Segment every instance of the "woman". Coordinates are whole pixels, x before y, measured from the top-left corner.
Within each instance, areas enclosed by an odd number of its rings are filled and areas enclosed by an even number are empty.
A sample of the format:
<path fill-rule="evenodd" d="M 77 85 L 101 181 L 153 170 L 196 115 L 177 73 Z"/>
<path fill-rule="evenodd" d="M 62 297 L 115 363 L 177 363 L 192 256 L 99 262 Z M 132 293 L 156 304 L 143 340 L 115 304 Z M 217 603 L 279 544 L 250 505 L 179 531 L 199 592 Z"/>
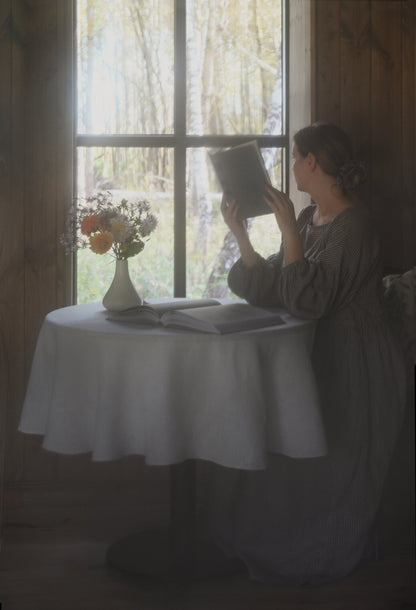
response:
<path fill-rule="evenodd" d="M 274 213 L 282 238 L 281 251 L 266 260 L 253 250 L 243 219 L 238 216 L 238 202 L 222 200 L 222 213 L 226 223 L 237 239 L 241 257 L 229 272 L 229 285 L 233 292 L 253 304 L 282 306 L 294 316 L 318 320 L 312 357 L 318 384 L 329 450 L 326 457 L 312 459 L 296 459 L 270 455 L 270 468 L 260 473 L 240 473 L 236 484 L 226 480 L 215 526 L 217 540 L 226 552 L 243 560 L 253 578 L 294 585 L 321 583 L 347 575 L 361 559 L 377 511 L 383 484 L 400 426 L 404 404 L 404 370 L 400 353 L 385 321 L 380 295 L 381 265 L 379 246 L 368 216 L 354 198 L 354 191 L 365 178 L 362 166 L 354 162 L 349 140 L 341 129 L 331 124 L 318 123 L 300 130 L 294 137 L 293 169 L 298 189 L 311 195 L 312 204 L 303 209 L 296 220 L 293 205 L 288 196 L 269 185 L 264 197 Z M 233 477 L 232 473 L 223 473 L 222 478 Z"/>

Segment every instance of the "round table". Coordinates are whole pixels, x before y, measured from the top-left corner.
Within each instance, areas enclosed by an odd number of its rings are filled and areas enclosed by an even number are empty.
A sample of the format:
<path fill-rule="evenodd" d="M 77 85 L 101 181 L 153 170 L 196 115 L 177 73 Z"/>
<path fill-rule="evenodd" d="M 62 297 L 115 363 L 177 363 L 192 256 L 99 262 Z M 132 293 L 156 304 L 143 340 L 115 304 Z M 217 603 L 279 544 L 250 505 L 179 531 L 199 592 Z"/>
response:
<path fill-rule="evenodd" d="M 101 304 L 93 303 L 62 308 L 47 314 L 38 338 L 19 428 L 21 432 L 43 435 L 43 448 L 62 454 L 90 453 L 93 460 L 114 460 L 127 455 L 142 455 L 150 465 L 176 465 L 172 470 L 172 515 L 176 542 L 183 534 L 192 531 L 193 509 L 194 489 L 193 460 L 209 460 L 225 467 L 253 470 L 266 468 L 268 452 L 275 452 L 298 458 L 318 457 L 327 453 L 316 385 L 310 358 L 314 329 L 314 322 L 297 319 L 282 311 L 283 325 L 258 330 L 220 335 L 110 321 Z"/>

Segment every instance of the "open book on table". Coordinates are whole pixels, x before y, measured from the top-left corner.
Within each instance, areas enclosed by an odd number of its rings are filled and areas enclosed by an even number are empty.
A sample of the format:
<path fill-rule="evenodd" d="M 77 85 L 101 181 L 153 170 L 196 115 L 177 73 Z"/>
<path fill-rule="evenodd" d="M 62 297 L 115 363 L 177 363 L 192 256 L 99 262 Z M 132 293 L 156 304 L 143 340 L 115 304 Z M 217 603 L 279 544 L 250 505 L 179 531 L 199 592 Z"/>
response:
<path fill-rule="evenodd" d="M 241 217 L 246 218 L 272 213 L 272 211 L 264 199 L 265 185 L 271 183 L 265 164 L 256 140 L 252 140 L 246 143 L 229 148 L 218 150 L 208 153 L 219 182 L 228 200 L 236 199 Z"/>
<path fill-rule="evenodd" d="M 119 322 L 128 322 L 138 324 L 159 324 L 168 327 L 193 330 L 204 332 L 220 334 L 244 331 L 285 324 L 277 309 L 258 307 L 243 302 L 229 303 L 222 304 L 214 299 L 175 299 L 177 300 L 151 304 L 147 304 L 121 312 L 112 312 L 107 315 L 108 320 Z"/>

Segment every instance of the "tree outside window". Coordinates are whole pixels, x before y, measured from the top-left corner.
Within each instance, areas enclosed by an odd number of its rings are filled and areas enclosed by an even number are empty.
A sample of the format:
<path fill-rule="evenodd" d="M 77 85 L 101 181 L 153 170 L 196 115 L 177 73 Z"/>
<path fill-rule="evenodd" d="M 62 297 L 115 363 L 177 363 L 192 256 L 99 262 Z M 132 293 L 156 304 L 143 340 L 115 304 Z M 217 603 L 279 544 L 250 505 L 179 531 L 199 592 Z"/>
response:
<path fill-rule="evenodd" d="M 115 199 L 147 199 L 159 220 L 158 228 L 141 254 L 129 261 L 131 278 L 144 298 L 182 296 L 230 296 L 226 280 L 228 271 L 238 256 L 237 245 L 222 220 L 219 208 L 222 195 L 208 158 L 209 149 L 234 145 L 257 138 L 273 183 L 279 188 L 286 188 L 288 147 L 285 75 L 285 0 L 175 0 L 77 0 L 77 149 L 77 196 L 88 196 L 99 191 L 109 190 Z M 101 299 L 111 280 L 114 269 L 111 258 L 82 250 L 77 253 L 77 290 L 79 303 Z M 260 253 L 266 255 L 279 249 L 280 236 L 272 216 L 267 215 L 250 221 L 250 237 Z"/>

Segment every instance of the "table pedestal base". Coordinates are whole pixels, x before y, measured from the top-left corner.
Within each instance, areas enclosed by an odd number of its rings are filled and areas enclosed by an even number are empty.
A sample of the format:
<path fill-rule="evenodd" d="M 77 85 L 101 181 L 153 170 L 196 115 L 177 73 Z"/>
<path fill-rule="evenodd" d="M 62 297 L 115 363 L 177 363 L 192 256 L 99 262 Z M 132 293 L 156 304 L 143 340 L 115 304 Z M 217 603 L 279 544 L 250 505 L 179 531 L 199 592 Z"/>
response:
<path fill-rule="evenodd" d="M 170 526 L 163 529 L 151 530 L 129 535 L 113 543 L 107 551 L 107 563 L 112 567 L 138 577 L 166 580 L 189 581 L 230 575 L 239 572 L 247 572 L 242 561 L 227 558 L 217 546 L 201 536 L 196 517 L 196 465 L 194 459 L 170 466 Z"/>
<path fill-rule="evenodd" d="M 107 563 L 112 567 L 134 576 L 146 579 L 153 579 L 183 581 L 199 580 L 230 575 L 245 571 L 244 565 L 238 560 L 227 558 L 218 547 L 208 541 L 197 539 L 193 542 L 191 547 L 184 541 L 183 545 L 172 539 L 171 530 L 167 528 L 158 530 L 152 530 L 130 535 L 117 541 L 110 546 L 107 552 Z"/>

